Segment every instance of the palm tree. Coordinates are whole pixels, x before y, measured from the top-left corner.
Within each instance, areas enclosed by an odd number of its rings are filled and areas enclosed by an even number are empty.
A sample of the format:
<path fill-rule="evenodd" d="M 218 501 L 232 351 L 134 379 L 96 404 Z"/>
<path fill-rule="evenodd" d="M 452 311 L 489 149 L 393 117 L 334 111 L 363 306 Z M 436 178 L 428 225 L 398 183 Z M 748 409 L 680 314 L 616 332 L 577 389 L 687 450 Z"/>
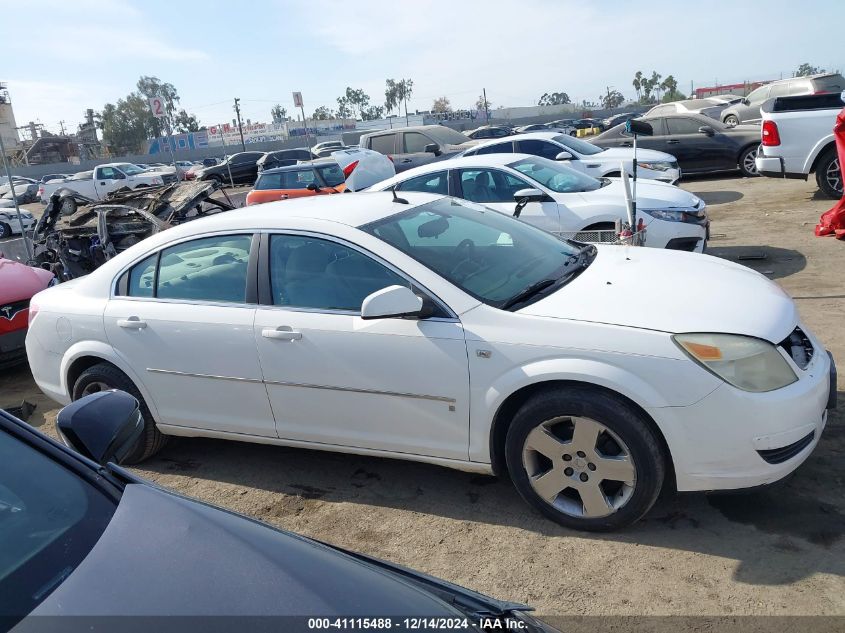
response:
<path fill-rule="evenodd" d="M 660 79 L 663 77 L 655 71 L 653 71 L 651 78 L 651 84 L 653 89 L 655 89 L 655 93 L 656 101 L 659 102 L 660 100 L 660 93 L 659 95 L 660 87 Z"/>
<path fill-rule="evenodd" d="M 634 79 L 632 83 L 635 89 L 638 101 L 641 97 L 641 92 L 643 77 L 642 71 L 637 71 L 635 75 Z"/>

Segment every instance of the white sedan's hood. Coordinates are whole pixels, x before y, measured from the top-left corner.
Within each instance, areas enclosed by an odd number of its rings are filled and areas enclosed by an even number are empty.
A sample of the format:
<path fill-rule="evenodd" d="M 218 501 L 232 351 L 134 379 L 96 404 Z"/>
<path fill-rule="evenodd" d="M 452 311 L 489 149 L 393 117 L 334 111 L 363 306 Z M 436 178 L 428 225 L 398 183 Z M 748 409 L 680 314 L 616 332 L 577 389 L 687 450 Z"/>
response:
<path fill-rule="evenodd" d="M 584 157 L 585 162 L 597 158 L 604 160 L 633 160 L 633 148 L 613 147 L 606 150 L 598 154 Z M 637 158 L 639 162 L 673 162 L 677 159 L 670 154 L 656 150 L 644 149 L 637 149 Z"/>
<path fill-rule="evenodd" d="M 718 258 L 699 254 L 638 247 L 598 246 L 598 254 L 592 264 L 579 276 L 556 292 L 520 310 L 519 314 L 603 323 L 675 333 L 690 332 L 716 332 L 740 334 L 762 338 L 774 343 L 782 341 L 796 325 L 798 318 L 794 301 L 777 285 L 752 269 Z"/>
<path fill-rule="evenodd" d="M 704 203 L 695 195 L 668 183 L 652 180 L 637 180 L 637 203 L 638 209 L 664 209 L 671 208 L 700 209 Z M 584 198 L 592 203 L 624 204 L 625 194 L 622 179 L 618 178 L 610 178 L 611 183 L 597 190 L 580 193 Z M 562 202 L 566 202 L 565 197 Z"/>

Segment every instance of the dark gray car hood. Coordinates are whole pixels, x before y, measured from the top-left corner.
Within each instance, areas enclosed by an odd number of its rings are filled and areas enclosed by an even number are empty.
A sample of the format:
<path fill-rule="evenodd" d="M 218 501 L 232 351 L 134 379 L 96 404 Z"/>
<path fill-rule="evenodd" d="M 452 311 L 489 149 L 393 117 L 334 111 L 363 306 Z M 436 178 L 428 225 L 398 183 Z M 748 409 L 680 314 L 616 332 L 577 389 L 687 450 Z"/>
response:
<path fill-rule="evenodd" d="M 432 593 L 400 574 L 306 538 L 272 529 L 264 524 L 142 484 L 131 484 L 127 486 L 111 522 L 91 552 L 71 574 L 31 615 L 225 615 L 414 616 L 457 616 L 459 612 Z M 516 606 L 490 599 L 491 605 Z"/>

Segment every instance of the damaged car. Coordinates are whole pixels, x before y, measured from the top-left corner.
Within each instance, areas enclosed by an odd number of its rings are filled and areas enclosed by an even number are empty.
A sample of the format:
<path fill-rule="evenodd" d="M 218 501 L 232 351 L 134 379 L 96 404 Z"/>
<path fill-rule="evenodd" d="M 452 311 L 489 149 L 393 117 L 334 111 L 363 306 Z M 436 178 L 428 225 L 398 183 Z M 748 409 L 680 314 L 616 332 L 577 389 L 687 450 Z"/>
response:
<path fill-rule="evenodd" d="M 217 183 L 204 181 L 176 183 L 167 186 L 140 190 L 115 192 L 101 203 L 64 187 L 50 195 L 47 206 L 34 231 L 35 259 L 40 266 L 54 273 L 61 282 L 88 274 L 119 253 L 153 234 L 194 219 L 233 209 L 235 205 L 224 191 L 219 198 L 211 196 L 219 189 Z"/>

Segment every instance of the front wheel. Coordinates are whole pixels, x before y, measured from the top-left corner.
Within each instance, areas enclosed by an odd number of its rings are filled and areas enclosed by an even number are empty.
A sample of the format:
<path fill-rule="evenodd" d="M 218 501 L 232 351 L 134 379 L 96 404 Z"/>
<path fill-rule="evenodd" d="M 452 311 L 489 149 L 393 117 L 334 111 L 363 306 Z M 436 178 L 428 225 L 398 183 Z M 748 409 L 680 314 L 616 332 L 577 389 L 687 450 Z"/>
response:
<path fill-rule="evenodd" d="M 12 236 L 12 229 L 10 225 L 6 223 L 0 222 L 0 239 L 6 238 Z"/>
<path fill-rule="evenodd" d="M 526 501 L 546 516 L 566 527 L 590 531 L 607 531 L 628 526 L 643 517 L 656 501 L 665 477 L 664 457 L 657 438 L 638 412 L 620 397 L 594 388 L 572 386 L 542 393 L 529 400 L 515 415 L 507 434 L 505 449 L 508 470 L 517 490 Z"/>
<path fill-rule="evenodd" d="M 759 175 L 756 166 L 755 160 L 758 154 L 760 148 L 759 144 L 747 148 L 742 151 L 739 157 L 739 165 L 742 175 L 746 177 L 755 177 Z"/>
<path fill-rule="evenodd" d="M 723 123 L 728 126 L 735 126 L 739 124 L 739 120 L 737 116 L 733 115 L 729 115 L 724 118 Z"/>
<path fill-rule="evenodd" d="M 840 199 L 843 195 L 843 180 L 837 153 L 835 148 L 831 148 L 822 155 L 817 165 L 815 174 L 818 188 L 827 196 L 833 199 Z"/>
<path fill-rule="evenodd" d="M 91 394 L 112 389 L 117 389 L 127 392 L 138 400 L 144 423 L 144 433 L 135 450 L 123 462 L 130 464 L 138 463 L 150 457 L 160 451 L 165 445 L 168 438 L 159 431 L 142 395 L 129 377 L 121 371 L 109 363 L 98 363 L 82 372 L 73 385 L 72 396 L 74 401 Z"/>

